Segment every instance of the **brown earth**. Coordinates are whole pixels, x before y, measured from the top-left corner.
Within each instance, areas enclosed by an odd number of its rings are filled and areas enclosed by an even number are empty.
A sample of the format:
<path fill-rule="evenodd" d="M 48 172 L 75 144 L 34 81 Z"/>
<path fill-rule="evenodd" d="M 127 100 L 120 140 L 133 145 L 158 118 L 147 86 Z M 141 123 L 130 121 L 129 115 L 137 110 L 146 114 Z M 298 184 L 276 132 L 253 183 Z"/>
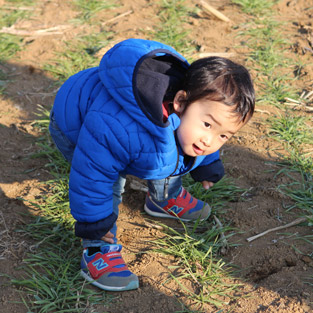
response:
<path fill-rule="evenodd" d="M 292 202 L 277 190 L 278 185 L 289 182 L 285 175 L 276 175 L 278 168 L 272 161 L 278 160 L 277 152 L 281 152 L 279 144 L 267 137 L 268 129 L 266 119 L 279 110 L 269 106 L 263 105 L 258 107 L 254 117 L 249 123 L 221 152 L 228 177 L 233 177 L 238 185 L 249 189 L 248 201 L 230 202 L 223 218 L 239 231 L 230 240 L 238 245 L 228 250 L 225 259 L 241 269 L 234 280 L 243 284 L 234 300 L 229 299 L 222 312 L 272 312 L 287 313 L 313 312 L 313 287 L 306 283 L 313 274 L 312 245 L 296 239 L 300 236 L 312 234 L 312 227 L 295 226 L 281 232 L 274 232 L 247 244 L 246 238 L 270 228 L 288 223 L 298 216 L 297 210 L 286 212 L 285 207 Z M 69 26 L 59 34 L 39 36 L 25 36 L 23 50 L 6 63 L 0 64 L 1 70 L 11 77 L 4 96 L 0 97 L 0 158 L 2 165 L 0 171 L 0 273 L 21 277 L 21 272 L 17 270 L 33 243 L 15 230 L 30 221 L 20 213 L 31 211 L 29 207 L 17 198 L 38 199 L 44 189 L 44 184 L 50 177 L 44 166 L 46 160 L 28 158 L 38 149 L 36 145 L 39 135 L 32 126 L 39 103 L 46 108 L 52 107 L 55 91 L 54 81 L 43 69 L 43 65 L 53 59 L 55 51 L 61 51 L 67 41 L 78 34 L 88 33 L 88 27 L 69 23 L 77 14 L 70 1 L 55 0 L 51 1 L 39 1 L 31 18 L 17 22 L 16 28 L 30 31 L 63 25 Z M 194 305 L 188 300 L 175 282 L 167 280 L 170 266 L 177 264 L 177 260 L 157 254 L 146 253 L 150 243 L 159 231 L 146 225 L 142 208 L 145 194 L 128 188 L 122 205 L 118 224 L 120 241 L 124 247 L 124 256 L 131 270 L 140 277 L 140 290 L 118 294 L 119 300 L 112 308 L 97 307 L 98 312 L 176 312 L 183 309 L 177 299 L 197 312 Z M 227 0 L 209 2 L 232 20 L 231 24 L 222 21 L 211 15 L 192 16 L 185 22 L 201 53 L 234 53 L 237 60 L 245 61 L 245 51 L 236 29 L 250 18 Z M 286 23 L 283 29 L 284 35 L 290 42 L 290 49 L 285 51 L 287 57 L 300 59 L 304 65 L 301 78 L 296 81 L 300 93 L 304 90 L 309 91 L 313 89 L 313 32 L 312 28 L 313 0 L 283 0 L 273 9 L 277 19 Z M 141 38 L 158 23 L 157 2 L 146 0 L 119 1 L 120 6 L 100 13 L 100 19 L 114 35 L 114 42 L 131 37 Z M 7 279 L 0 276 L 0 311 L 4 313 L 17 313 L 28 312 L 24 305 L 13 302 L 19 298 L 18 290 L 7 284 Z M 111 18 L 132 9 L 132 13 L 110 22 Z M 201 312 L 218 312 L 216 308 L 206 305 Z M 185 1 L 189 7 L 196 7 L 197 1 Z M 179 226 L 176 222 L 170 221 L 170 226 Z M 0 1 L 1 6 L 6 2 Z"/>

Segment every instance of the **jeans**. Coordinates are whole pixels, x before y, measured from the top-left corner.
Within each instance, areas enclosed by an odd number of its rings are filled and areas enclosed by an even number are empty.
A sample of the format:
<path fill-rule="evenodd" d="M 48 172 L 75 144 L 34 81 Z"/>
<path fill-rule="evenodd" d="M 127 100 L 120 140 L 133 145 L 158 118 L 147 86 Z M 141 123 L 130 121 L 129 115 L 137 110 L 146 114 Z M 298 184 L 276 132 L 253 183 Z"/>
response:
<path fill-rule="evenodd" d="M 159 180 L 148 180 L 148 184 L 149 192 L 152 198 L 157 201 L 163 201 L 168 199 L 175 198 L 180 194 L 182 183 L 181 176 L 175 176 Z M 58 149 L 62 154 L 66 160 L 70 163 L 72 162 L 75 146 L 65 135 L 60 129 L 57 124 L 54 118 L 53 109 L 50 114 L 50 121 L 49 128 L 50 134 L 55 144 Z M 118 179 L 113 185 L 113 209 L 114 213 L 118 216 L 119 212 L 119 205 L 122 201 L 122 194 L 124 190 L 126 179 L 125 175 L 120 174 Z M 101 240 L 95 240 L 83 239 L 83 247 L 96 247 L 108 244 Z M 117 229 L 116 222 L 110 231 L 114 236 L 114 242 L 117 243 L 116 233 Z"/>

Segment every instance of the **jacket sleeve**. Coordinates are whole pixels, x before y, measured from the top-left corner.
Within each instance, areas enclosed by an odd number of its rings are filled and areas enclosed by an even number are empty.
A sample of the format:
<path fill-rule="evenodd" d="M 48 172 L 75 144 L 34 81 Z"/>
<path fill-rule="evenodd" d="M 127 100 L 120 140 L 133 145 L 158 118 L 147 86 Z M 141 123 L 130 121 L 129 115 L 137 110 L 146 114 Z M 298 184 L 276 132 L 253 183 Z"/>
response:
<path fill-rule="evenodd" d="M 113 212 L 113 184 L 118 178 L 120 172 L 124 170 L 129 162 L 130 156 L 130 143 L 128 133 L 118 120 L 105 114 L 101 114 L 94 112 L 89 112 L 85 118 L 84 122 L 79 135 L 72 162 L 69 184 L 69 196 L 71 212 L 73 216 L 77 221 L 75 227 L 75 232 L 77 236 L 88 239 L 99 239 L 111 229 L 117 217 Z"/>
<path fill-rule="evenodd" d="M 207 163 L 206 157 L 199 166 L 190 172 L 190 174 L 194 180 L 198 182 L 207 181 L 215 183 L 219 181 L 224 175 L 224 167 L 222 162 L 219 158 L 210 163 Z"/>

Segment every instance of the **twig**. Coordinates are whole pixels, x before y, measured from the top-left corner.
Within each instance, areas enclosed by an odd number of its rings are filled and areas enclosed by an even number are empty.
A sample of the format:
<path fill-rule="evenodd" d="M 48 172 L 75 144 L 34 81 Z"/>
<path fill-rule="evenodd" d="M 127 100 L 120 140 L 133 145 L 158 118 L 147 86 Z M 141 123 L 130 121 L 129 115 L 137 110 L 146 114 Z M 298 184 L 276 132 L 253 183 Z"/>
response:
<path fill-rule="evenodd" d="M 226 238 L 224 232 L 221 232 L 220 234 L 222 243 L 221 254 L 224 255 L 226 254 L 228 246 L 228 243 Z M 223 226 L 219 219 L 214 215 L 213 216 L 213 217 L 219 229 L 223 229 Z"/>
<path fill-rule="evenodd" d="M 313 111 L 313 107 L 311 107 L 307 105 L 300 103 L 286 103 L 284 104 L 292 107 L 300 107 L 300 108 L 302 107 L 306 110 L 310 112 Z"/>
<path fill-rule="evenodd" d="M 263 113 L 270 114 L 270 112 L 265 110 L 257 109 L 253 110 L 256 112 Z"/>
<path fill-rule="evenodd" d="M 306 99 L 311 99 L 309 98 L 312 94 L 313 96 L 313 90 L 311 91 L 304 96 L 303 98 Z"/>
<path fill-rule="evenodd" d="M 6 10 L 20 10 L 31 11 L 35 11 L 33 10 L 37 11 L 39 10 L 38 8 L 26 7 L 20 7 L 8 6 L 4 6 L 3 9 Z"/>
<path fill-rule="evenodd" d="M 254 236 L 250 237 L 246 239 L 249 243 L 250 242 L 267 234 L 271 232 L 277 231 L 283 229 L 294 226 L 306 221 L 309 218 L 313 218 L 313 214 L 312 216 L 305 217 L 301 217 L 285 225 L 269 229 L 261 233 Z"/>
<path fill-rule="evenodd" d="M 286 100 L 290 102 L 297 103 L 295 104 L 300 104 L 302 103 L 297 100 L 295 100 L 291 98 L 285 97 L 285 101 Z"/>
<path fill-rule="evenodd" d="M 235 56 L 237 54 L 233 53 L 228 53 L 224 52 L 226 53 L 220 52 L 202 52 L 204 53 L 199 53 L 198 52 L 197 57 L 202 58 L 214 56 L 222 57 L 226 58 L 230 58 Z"/>
<path fill-rule="evenodd" d="M 45 29 L 36 30 L 34 31 L 30 31 L 19 29 L 15 29 L 14 25 L 10 27 L 3 27 L 0 31 L 0 33 L 6 33 L 15 35 L 26 36 L 42 36 L 54 34 L 61 34 L 64 32 L 57 31 L 53 31 L 56 30 L 63 30 L 69 27 L 70 26 L 64 25 L 62 25 Z"/>
<path fill-rule="evenodd" d="M 146 227 L 160 230 L 164 230 L 164 227 L 163 226 L 150 223 L 151 222 L 144 221 L 145 226 L 148 226 Z"/>
<path fill-rule="evenodd" d="M 136 180 L 132 180 L 130 183 L 130 187 L 131 189 L 141 191 L 148 192 L 148 187 L 145 185 Z"/>
<path fill-rule="evenodd" d="M 130 10 L 117 16 L 107 21 L 102 24 L 103 25 L 113 22 L 118 19 L 122 18 L 128 15 L 134 13 L 132 12 L 134 11 Z"/>
<path fill-rule="evenodd" d="M 221 20 L 226 22 L 230 22 L 231 20 L 223 14 L 214 8 L 205 1 L 203 0 L 199 0 L 200 4 L 204 9 L 210 13 L 211 13 L 215 16 Z"/>

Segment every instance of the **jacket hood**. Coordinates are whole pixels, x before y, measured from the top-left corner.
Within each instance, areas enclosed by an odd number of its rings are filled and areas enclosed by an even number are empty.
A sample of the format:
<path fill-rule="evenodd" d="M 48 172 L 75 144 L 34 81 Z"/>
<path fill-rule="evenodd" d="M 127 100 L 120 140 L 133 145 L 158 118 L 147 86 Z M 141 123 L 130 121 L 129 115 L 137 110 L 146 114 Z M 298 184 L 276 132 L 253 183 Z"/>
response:
<path fill-rule="evenodd" d="M 171 123 L 172 117 L 167 122 L 163 123 L 163 116 L 162 105 L 165 95 L 173 97 L 178 90 L 181 82 L 189 65 L 186 59 L 171 47 L 158 42 L 140 39 L 129 39 L 119 43 L 109 50 L 103 57 L 100 63 L 99 70 L 99 75 L 102 82 L 114 100 L 122 106 L 127 106 L 127 113 L 139 123 L 147 123 L 147 117 L 155 126 L 166 127 Z M 177 118 L 175 123 L 177 125 Z"/>

